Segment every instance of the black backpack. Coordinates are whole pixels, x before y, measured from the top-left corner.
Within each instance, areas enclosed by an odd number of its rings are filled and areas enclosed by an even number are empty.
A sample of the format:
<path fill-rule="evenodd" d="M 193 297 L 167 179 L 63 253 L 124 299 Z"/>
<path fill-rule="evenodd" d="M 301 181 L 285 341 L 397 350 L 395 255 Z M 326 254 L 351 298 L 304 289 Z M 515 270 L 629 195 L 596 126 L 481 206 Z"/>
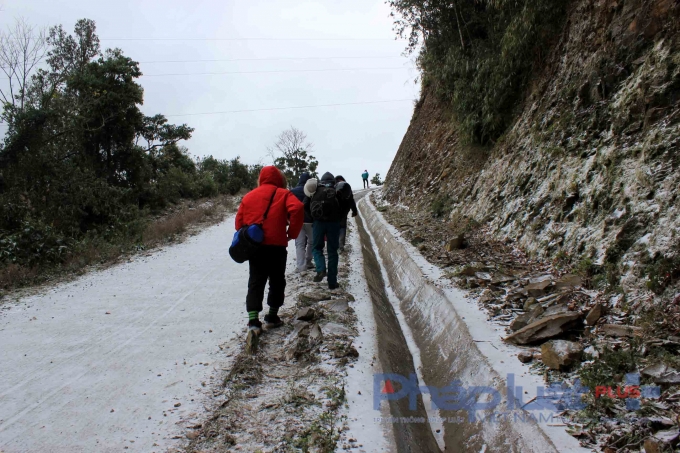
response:
<path fill-rule="evenodd" d="M 319 185 L 310 202 L 310 207 L 311 215 L 314 220 L 325 221 L 338 221 L 341 215 L 341 211 L 335 188 L 323 186 Z"/>

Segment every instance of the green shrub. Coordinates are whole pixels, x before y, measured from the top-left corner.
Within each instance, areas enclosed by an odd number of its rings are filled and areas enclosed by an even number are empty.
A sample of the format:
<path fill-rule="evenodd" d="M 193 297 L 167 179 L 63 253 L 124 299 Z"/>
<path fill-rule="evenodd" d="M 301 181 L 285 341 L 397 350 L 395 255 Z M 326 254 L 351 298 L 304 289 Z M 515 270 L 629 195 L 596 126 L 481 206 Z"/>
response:
<path fill-rule="evenodd" d="M 396 22 L 396 28 L 401 37 L 409 37 L 409 51 L 420 49 L 418 63 L 422 72 L 423 85 L 432 87 L 441 100 L 451 105 L 463 130 L 471 139 L 483 143 L 492 142 L 502 135 L 514 117 L 515 109 L 522 97 L 532 71 L 546 56 L 547 45 L 560 33 L 569 1 L 559 0 L 485 0 L 460 2 L 447 0 L 389 0 L 389 4 L 400 17 Z"/>

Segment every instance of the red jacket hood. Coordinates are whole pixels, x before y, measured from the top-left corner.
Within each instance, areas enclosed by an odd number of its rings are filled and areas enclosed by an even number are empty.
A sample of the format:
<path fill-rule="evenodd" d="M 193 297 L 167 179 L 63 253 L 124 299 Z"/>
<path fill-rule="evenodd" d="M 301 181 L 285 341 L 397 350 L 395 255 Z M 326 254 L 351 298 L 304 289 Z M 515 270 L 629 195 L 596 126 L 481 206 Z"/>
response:
<path fill-rule="evenodd" d="M 284 180 L 279 169 L 274 166 L 266 166 L 262 168 L 259 177 L 259 185 L 270 184 L 280 188 L 284 188 Z"/>

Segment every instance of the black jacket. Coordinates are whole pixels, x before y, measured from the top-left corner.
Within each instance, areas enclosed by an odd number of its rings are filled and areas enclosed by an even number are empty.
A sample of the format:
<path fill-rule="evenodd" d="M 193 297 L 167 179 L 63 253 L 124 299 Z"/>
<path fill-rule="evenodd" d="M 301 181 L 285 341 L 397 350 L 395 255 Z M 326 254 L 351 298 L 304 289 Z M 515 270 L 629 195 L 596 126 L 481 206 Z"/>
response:
<path fill-rule="evenodd" d="M 320 189 L 322 187 L 320 186 L 335 187 L 335 178 L 330 172 L 326 172 L 319 181 L 318 185 Z M 344 218 L 346 219 L 345 206 L 345 201 L 341 197 L 337 197 L 339 205 L 339 209 L 338 213 L 337 218 L 330 219 L 327 221 L 334 221 L 341 222 L 344 214 Z M 304 204 L 305 218 L 309 217 L 313 220 L 311 216 L 311 200 L 309 197 L 305 197 Z"/>
<path fill-rule="evenodd" d="M 308 172 L 301 173 L 300 179 L 296 187 L 290 190 L 296 197 L 300 201 L 304 203 L 306 207 L 308 203 L 305 201 L 309 199 L 307 198 L 304 192 L 304 187 L 305 183 L 309 180 L 311 176 Z M 313 219 L 308 209 L 305 208 L 304 223 L 313 223 Z"/>

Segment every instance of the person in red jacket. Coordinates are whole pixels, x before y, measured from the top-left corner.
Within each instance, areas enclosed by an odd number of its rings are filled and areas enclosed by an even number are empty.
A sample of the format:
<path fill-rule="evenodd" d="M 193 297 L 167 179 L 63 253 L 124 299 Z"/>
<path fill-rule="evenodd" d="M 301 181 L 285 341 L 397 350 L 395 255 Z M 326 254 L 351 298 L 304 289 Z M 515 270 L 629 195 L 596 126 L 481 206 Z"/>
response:
<path fill-rule="evenodd" d="M 279 308 L 283 305 L 286 283 L 285 274 L 288 241 L 297 238 L 304 223 L 304 205 L 285 188 L 285 177 L 276 166 L 266 166 L 261 171 L 259 177 L 259 186 L 244 196 L 236 215 L 235 224 L 237 232 L 242 226 L 260 223 L 270 201 L 273 200 L 267 217 L 263 224 L 264 239 L 255 256 L 249 259 L 249 277 L 246 303 L 249 319 L 248 327 L 257 335 L 261 332 L 262 324 L 259 319 L 259 313 L 262 312 L 265 287 L 269 280 L 269 291 L 267 301 L 269 312 L 264 318 L 265 323 L 264 327 L 268 329 L 279 327 L 283 324 L 278 315 Z"/>

